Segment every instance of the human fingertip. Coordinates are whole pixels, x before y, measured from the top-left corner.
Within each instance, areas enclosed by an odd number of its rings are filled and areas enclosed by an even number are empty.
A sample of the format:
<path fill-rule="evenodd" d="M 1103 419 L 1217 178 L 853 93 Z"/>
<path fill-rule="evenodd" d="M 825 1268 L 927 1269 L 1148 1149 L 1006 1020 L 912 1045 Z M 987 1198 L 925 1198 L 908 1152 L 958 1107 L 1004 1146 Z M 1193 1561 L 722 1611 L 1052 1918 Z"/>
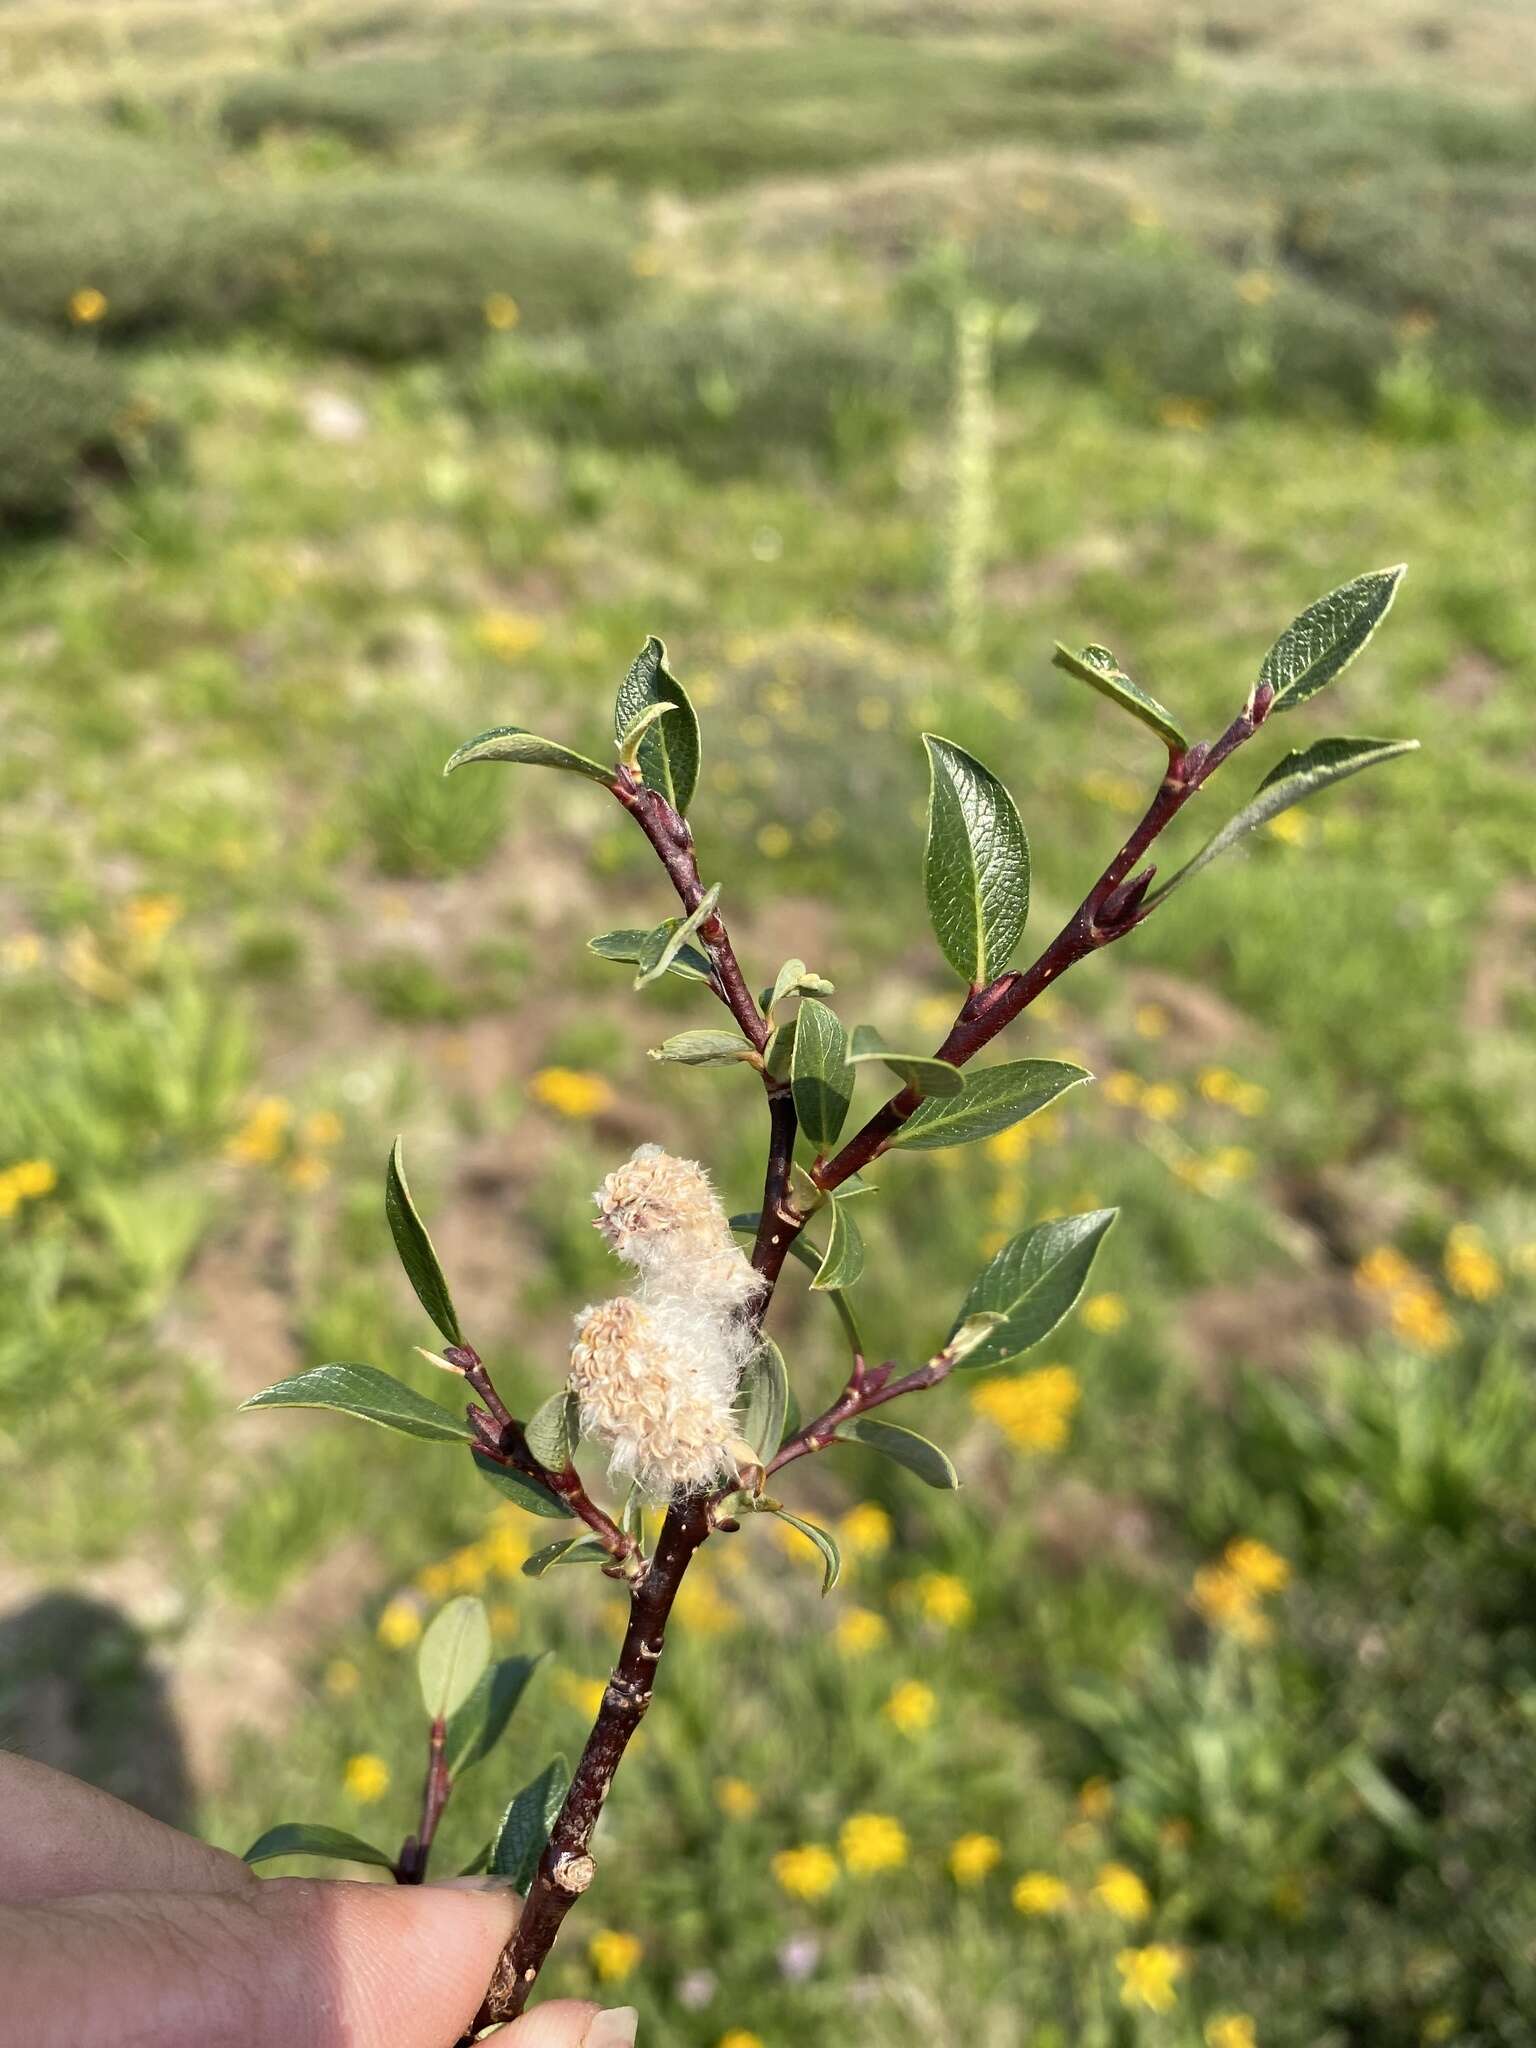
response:
<path fill-rule="evenodd" d="M 622 2008 L 606 2009 L 596 2014 L 583 2040 L 582 2048 L 634 2048 L 637 2036 L 639 2014 L 636 2007 L 627 2006 Z"/>

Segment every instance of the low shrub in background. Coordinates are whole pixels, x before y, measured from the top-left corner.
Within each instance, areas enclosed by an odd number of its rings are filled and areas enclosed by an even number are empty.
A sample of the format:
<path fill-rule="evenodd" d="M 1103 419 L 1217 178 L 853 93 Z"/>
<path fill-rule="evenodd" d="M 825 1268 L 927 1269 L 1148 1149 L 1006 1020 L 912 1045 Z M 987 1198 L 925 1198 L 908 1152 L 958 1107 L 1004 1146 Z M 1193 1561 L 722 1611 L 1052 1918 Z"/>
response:
<path fill-rule="evenodd" d="M 47 525 L 67 515 L 75 502 L 79 478 L 83 471 L 122 472 L 137 428 L 121 373 L 85 345 L 61 343 L 0 322 L 0 527 L 23 529 Z"/>

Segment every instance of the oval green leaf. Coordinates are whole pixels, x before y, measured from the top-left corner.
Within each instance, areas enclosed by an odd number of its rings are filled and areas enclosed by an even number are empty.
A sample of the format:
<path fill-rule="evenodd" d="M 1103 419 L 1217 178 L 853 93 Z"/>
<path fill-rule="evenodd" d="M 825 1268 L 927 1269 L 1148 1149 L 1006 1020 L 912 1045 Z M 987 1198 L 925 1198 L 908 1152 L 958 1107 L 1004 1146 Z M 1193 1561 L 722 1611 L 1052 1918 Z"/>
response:
<path fill-rule="evenodd" d="M 832 1304 L 842 1324 L 852 1356 L 867 1356 L 864 1337 L 848 1297 L 841 1290 L 827 1288 L 822 1290 L 825 1299 Z M 790 1245 L 791 1254 L 814 1273 L 819 1272 L 825 1257 L 801 1233 Z M 729 1226 L 736 1235 L 754 1238 L 758 1228 L 760 1211 L 730 1217 Z M 792 1412 L 795 1398 L 791 1392 L 790 1399 Z"/>
<path fill-rule="evenodd" d="M 1360 576 L 1316 601 L 1292 622 L 1264 658 L 1257 681 L 1274 689 L 1274 711 L 1290 710 L 1303 703 L 1336 678 L 1360 654 L 1391 607 L 1407 565 L 1401 564 Z"/>
<path fill-rule="evenodd" d="M 490 1873 L 508 1879 L 516 1890 L 527 1893 L 570 1785 L 570 1773 L 563 1757 L 556 1757 L 512 1799 L 493 1839 L 489 1861 Z"/>
<path fill-rule="evenodd" d="M 998 1252 L 972 1285 L 953 1327 L 960 1331 L 970 1318 L 992 1313 L 1000 1319 L 957 1362 L 957 1369 L 971 1370 L 1008 1363 L 1044 1339 L 1063 1320 L 1078 1299 L 1101 1242 L 1118 1214 L 1111 1208 L 1048 1221 L 1017 1235 Z"/>
<path fill-rule="evenodd" d="M 499 1492 L 530 1513 L 547 1518 L 568 1518 L 573 1512 L 555 1495 L 526 1475 L 509 1466 L 500 1464 L 478 1449 L 472 1453 L 474 1464 L 483 1478 Z"/>
<path fill-rule="evenodd" d="M 851 1064 L 878 1062 L 885 1064 L 909 1088 L 913 1089 L 922 1097 L 948 1097 L 961 1093 L 965 1085 L 965 1074 L 948 1062 L 928 1056 L 908 1053 L 888 1048 L 875 1027 L 861 1025 L 854 1028 L 850 1044 L 849 1059 Z"/>
<path fill-rule="evenodd" d="M 552 1543 L 530 1556 L 521 1567 L 523 1575 L 536 1579 L 557 1565 L 604 1564 L 610 1562 L 610 1554 L 604 1545 L 594 1537 L 574 1537 Z"/>
<path fill-rule="evenodd" d="M 544 766 L 580 774 L 611 788 L 614 779 L 612 770 L 565 746 L 513 725 L 486 731 L 467 742 L 451 755 L 443 770 L 445 777 L 464 765 L 489 761 Z"/>
<path fill-rule="evenodd" d="M 393 1869 L 394 1861 L 387 1853 L 345 1831 L 311 1823 L 282 1823 L 267 1830 L 245 1851 L 241 1860 L 250 1865 L 287 1856 L 316 1856 Z"/>
<path fill-rule="evenodd" d="M 491 1665 L 483 1674 L 470 1695 L 448 1720 L 443 1758 L 451 1776 L 456 1777 L 484 1759 L 499 1740 L 533 1676 L 551 1652 L 545 1651 L 535 1655 L 505 1658 Z"/>
<path fill-rule="evenodd" d="M 704 895 L 693 911 L 683 920 L 669 920 L 669 927 L 660 927 L 657 931 L 666 933 L 657 946 L 648 941 L 633 986 L 638 989 L 657 979 L 666 972 L 675 958 L 713 915 L 719 898 L 720 884 L 714 884 Z"/>
<path fill-rule="evenodd" d="M 1029 907 L 1030 865 L 1027 838 L 1011 796 L 1001 781 L 965 750 L 936 735 L 924 734 L 931 780 L 924 882 L 930 919 L 944 957 L 968 983 L 990 982 L 1005 967 L 1025 929 Z"/>
<path fill-rule="evenodd" d="M 403 1164 L 403 1138 L 397 1137 L 390 1155 L 386 1174 L 385 1211 L 400 1260 L 421 1304 L 443 1337 L 455 1347 L 464 1342 L 449 1290 L 430 1237 L 417 1212 L 406 1181 Z"/>
<path fill-rule="evenodd" d="M 783 1440 L 789 1397 L 789 1386 L 786 1366 L 776 1342 L 763 1336 L 742 1375 L 738 1417 L 739 1434 L 751 1447 L 765 1466 L 777 1452 Z"/>
<path fill-rule="evenodd" d="M 471 1441 L 474 1433 L 463 1418 L 387 1374 L 366 1364 L 341 1362 L 322 1365 L 281 1381 L 242 1402 L 242 1410 L 269 1407 L 321 1408 L 351 1414 L 374 1423 L 418 1438 L 440 1441 Z"/>
<path fill-rule="evenodd" d="M 854 1442 L 876 1451 L 902 1465 L 930 1486 L 940 1490 L 957 1490 L 960 1484 L 954 1464 L 939 1447 L 915 1432 L 873 1417 L 856 1417 L 838 1426 L 836 1440 Z"/>
<path fill-rule="evenodd" d="M 811 1284 L 812 1288 L 824 1291 L 845 1289 L 853 1285 L 862 1274 L 865 1262 L 865 1249 L 863 1239 L 848 1203 L 834 1196 L 831 1205 L 831 1225 L 825 1254 Z"/>
<path fill-rule="evenodd" d="M 1419 741 L 1332 737 L 1286 755 L 1260 783 L 1253 799 L 1170 879 L 1144 899 L 1143 909 L 1150 908 L 1257 828 L 1285 810 L 1328 787 L 1365 770 L 1418 750 Z"/>
<path fill-rule="evenodd" d="M 676 713 L 651 724 L 638 738 L 636 764 L 642 783 L 662 794 L 678 813 L 685 812 L 696 788 L 700 762 L 700 731 L 696 712 L 681 685 L 666 666 L 666 648 L 660 639 L 651 635 L 618 690 L 615 708 L 615 734 L 620 743 L 652 705 L 666 704 Z"/>
<path fill-rule="evenodd" d="M 797 1015 L 790 1058 L 790 1078 L 799 1124 L 807 1139 L 821 1151 L 834 1144 L 845 1120 L 854 1089 L 855 1073 L 847 1058 L 847 1042 L 843 1026 L 833 1011 L 818 999 L 809 996 L 802 1001 Z"/>
<path fill-rule="evenodd" d="M 524 1434 L 529 1449 L 540 1464 L 557 1474 L 567 1466 L 580 1440 L 579 1409 L 576 1397 L 562 1388 L 538 1408 L 526 1424 Z"/>
<path fill-rule="evenodd" d="M 1057 642 L 1052 663 L 1129 712 L 1158 735 L 1172 752 L 1186 751 L 1189 741 L 1170 712 L 1124 673 L 1111 651 L 1091 644 L 1076 652 Z"/>
<path fill-rule="evenodd" d="M 483 1601 L 465 1594 L 448 1602 L 436 1615 L 423 1636 L 417 1652 L 417 1672 L 423 1700 L 429 1718 L 445 1720 L 465 1704 L 491 1664 L 492 1642 L 488 1616 Z"/>
<path fill-rule="evenodd" d="M 700 1066 L 731 1065 L 756 1061 L 754 1051 L 738 1035 L 711 1029 L 697 1029 L 678 1034 L 667 1040 L 659 1047 L 650 1049 L 648 1057 L 656 1062 Z"/>
<path fill-rule="evenodd" d="M 1046 1060 L 1023 1060 L 970 1071 L 961 1094 L 950 1098 L 924 1100 L 890 1140 L 890 1145 L 919 1149 L 934 1149 L 989 1137 L 1038 1112 L 1066 1090 L 1092 1078 L 1087 1071 L 1069 1063 Z"/>
<path fill-rule="evenodd" d="M 823 1564 L 822 1596 L 827 1596 L 836 1584 L 840 1575 L 841 1559 L 839 1547 L 833 1537 L 824 1530 L 780 1507 L 771 1510 L 811 1542 L 821 1556 Z"/>
<path fill-rule="evenodd" d="M 604 959 L 621 963 L 637 963 L 647 957 L 651 944 L 661 926 L 652 931 L 627 928 L 599 935 L 587 941 L 588 949 Z M 708 982 L 712 976 L 711 963 L 705 954 L 696 948 L 684 944 L 669 961 L 666 971 L 683 979 Z M 665 930 L 671 932 L 680 920 L 666 921 Z"/>

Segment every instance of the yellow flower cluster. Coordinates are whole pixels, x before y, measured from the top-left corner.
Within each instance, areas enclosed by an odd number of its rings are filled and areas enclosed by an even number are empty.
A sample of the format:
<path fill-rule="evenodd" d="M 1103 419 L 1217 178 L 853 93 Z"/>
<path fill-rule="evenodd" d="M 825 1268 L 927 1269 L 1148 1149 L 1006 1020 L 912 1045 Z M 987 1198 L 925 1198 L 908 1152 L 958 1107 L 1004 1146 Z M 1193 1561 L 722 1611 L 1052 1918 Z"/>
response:
<path fill-rule="evenodd" d="M 1112 1862 L 1101 1867 L 1093 1887 L 1093 1897 L 1101 1905 L 1118 1917 L 1132 1923 L 1148 1918 L 1152 1908 L 1151 1898 L 1146 1886 L 1137 1873 L 1124 1863 Z"/>
<path fill-rule="evenodd" d="M 1043 1871 L 1029 1871 L 1020 1876 L 1012 1889 L 1012 1902 L 1016 1910 L 1029 1917 L 1047 1916 L 1062 1912 L 1070 1906 L 1071 1896 L 1068 1886 L 1057 1876 Z"/>
<path fill-rule="evenodd" d="M 1108 1780 L 1099 1775 L 1084 1781 L 1077 1794 L 1077 1809 L 1081 1817 L 1087 1822 L 1098 1822 L 1107 1818 L 1113 1808 L 1114 1800 L 1113 1788 Z"/>
<path fill-rule="evenodd" d="M 909 1592 L 923 1617 L 946 1629 L 962 1627 L 972 1619 L 974 1612 L 974 1601 L 965 1583 L 955 1575 L 936 1571 L 923 1573 L 912 1584 Z"/>
<path fill-rule="evenodd" d="M 996 1837 L 982 1833 L 969 1833 L 957 1839 L 951 1846 L 948 1856 L 948 1867 L 955 1882 L 962 1887 L 971 1888 L 981 1884 L 1002 1859 L 1002 1846 Z"/>
<path fill-rule="evenodd" d="M 327 1109 L 315 1111 L 295 1123 L 294 1107 L 285 1097 L 269 1096 L 256 1101 L 240 1128 L 225 1142 L 225 1157 L 242 1165 L 268 1165 L 282 1160 L 287 1178 L 300 1189 L 313 1189 L 325 1184 L 331 1169 L 321 1153 L 339 1143 L 345 1129 L 337 1113 Z"/>
<path fill-rule="evenodd" d="M 528 1091 L 531 1098 L 561 1115 L 576 1120 L 592 1119 L 612 1109 L 615 1099 L 611 1087 L 601 1076 L 558 1066 L 539 1070 L 530 1081 Z"/>
<path fill-rule="evenodd" d="M 1256 1538 L 1246 1537 L 1231 1540 L 1218 1563 L 1200 1568 L 1194 1575 L 1191 1600 L 1209 1624 L 1243 1642 L 1256 1645 L 1269 1640 L 1273 1626 L 1259 1605 L 1263 1598 L 1284 1590 L 1292 1575 L 1288 1560 Z"/>
<path fill-rule="evenodd" d="M 521 315 L 517 300 L 503 292 L 493 292 L 485 297 L 483 309 L 486 324 L 495 331 L 502 332 L 509 331 L 518 325 Z"/>
<path fill-rule="evenodd" d="M 852 1606 L 840 1616 L 833 1632 L 836 1648 L 845 1658 L 862 1656 L 879 1647 L 888 1638 L 888 1626 L 883 1617 L 871 1609 Z"/>
<path fill-rule="evenodd" d="M 441 1601 L 457 1593 L 480 1593 L 493 1577 L 509 1581 L 519 1579 L 522 1566 L 534 1547 L 528 1536 L 526 1518 L 509 1503 L 496 1509 L 485 1533 L 478 1541 L 464 1546 L 447 1557 L 423 1567 L 416 1573 L 414 1584 L 429 1600 Z"/>
<path fill-rule="evenodd" d="M 700 1574 L 697 1565 L 678 1591 L 673 1610 L 681 1623 L 694 1633 L 703 1636 L 717 1635 L 736 1625 L 740 1618 L 738 1609 L 722 1595 L 709 1576 Z"/>
<path fill-rule="evenodd" d="M 1122 1950 L 1116 1957 L 1116 1966 L 1122 1977 L 1121 2002 L 1129 2008 L 1141 2007 L 1159 2013 L 1170 2012 L 1177 2000 L 1176 1986 L 1186 1967 L 1183 1954 L 1171 1945 L 1156 1943 L 1142 1948 Z"/>
<path fill-rule="evenodd" d="M 843 1550 L 855 1558 L 871 1558 L 883 1554 L 889 1547 L 893 1532 L 891 1517 L 877 1502 L 863 1502 L 850 1509 L 840 1519 L 837 1526 Z"/>
<path fill-rule="evenodd" d="M 1253 1117 L 1262 1114 L 1268 1103 L 1268 1091 L 1261 1085 L 1247 1081 L 1229 1069 L 1221 1066 L 1210 1066 L 1201 1070 L 1197 1077 L 1197 1088 L 1207 1102 L 1234 1109 L 1240 1116 Z"/>
<path fill-rule="evenodd" d="M 1128 1319 L 1128 1309 L 1122 1297 L 1112 1292 L 1089 1297 L 1083 1306 L 1081 1318 L 1084 1327 L 1094 1334 L 1109 1335 L 1119 1331 Z"/>
<path fill-rule="evenodd" d="M 129 899 L 119 913 L 123 929 L 129 939 L 141 947 L 151 949 L 157 946 L 184 913 L 184 905 L 178 897 L 168 894 L 145 894 Z"/>
<path fill-rule="evenodd" d="M 1016 1448 L 1027 1451 L 1058 1451 L 1067 1443 L 1072 1417 L 1081 1397 L 1080 1383 L 1069 1366 L 1044 1367 L 1003 1379 L 986 1379 L 970 1399 L 973 1411 L 993 1422 Z"/>
<path fill-rule="evenodd" d="M 601 1929 L 592 1935 L 587 1944 L 587 1955 L 594 1972 L 601 1983 L 618 1982 L 631 1975 L 643 1957 L 643 1945 L 639 1938 L 631 1933 L 610 1929 Z"/>
<path fill-rule="evenodd" d="M 901 1866 L 907 1861 L 909 1850 L 908 1838 L 899 1821 L 892 1816 L 874 1813 L 858 1813 L 845 1820 L 839 1832 L 839 1846 L 845 1868 L 853 1875 L 871 1875 Z"/>
<path fill-rule="evenodd" d="M 902 1733 L 915 1736 L 926 1732 L 932 1725 L 937 1715 L 937 1699 L 933 1689 L 921 1681 L 909 1680 L 896 1685 L 881 1709 L 884 1717 Z"/>
<path fill-rule="evenodd" d="M 7 1218 L 15 1214 L 23 1202 L 42 1198 L 55 1190 L 58 1182 L 57 1170 L 50 1162 L 39 1157 L 18 1162 L 0 1173 L 0 1218 Z"/>
<path fill-rule="evenodd" d="M 401 1650 L 409 1649 L 419 1640 L 423 1630 L 420 1608 L 414 1600 L 407 1596 L 397 1596 L 388 1602 L 380 1614 L 376 1628 L 377 1639 L 387 1648 Z"/>
<path fill-rule="evenodd" d="M 778 1852 L 771 1860 L 772 1874 L 782 1889 L 791 1896 L 807 1900 L 820 1898 L 835 1885 L 840 1875 L 837 1859 L 831 1850 L 822 1845 L 807 1844 Z"/>
<path fill-rule="evenodd" d="M 720 2039 L 716 2048 L 764 2048 L 764 2044 L 760 2036 L 746 2029 L 732 2029 Z"/>
<path fill-rule="evenodd" d="M 105 316 L 108 309 L 108 299 L 100 289 L 93 287 L 82 287 L 73 292 L 68 302 L 69 317 L 75 325 L 93 325 L 99 323 Z"/>
<path fill-rule="evenodd" d="M 1257 2048 L 1256 2024 L 1250 2015 L 1238 2013 L 1214 2015 L 1207 2023 L 1204 2032 L 1205 2048 Z"/>
<path fill-rule="evenodd" d="M 1362 1292 L 1383 1302 L 1393 1333 L 1415 1348 L 1432 1354 L 1446 1348 L 1455 1338 L 1455 1326 L 1436 1287 L 1395 1248 L 1384 1244 L 1371 1251 L 1355 1266 L 1355 1283 Z"/>
<path fill-rule="evenodd" d="M 380 1799 L 387 1790 L 390 1782 L 390 1770 L 384 1760 L 374 1754 L 364 1753 L 349 1758 L 344 1768 L 343 1783 L 347 1795 L 359 1804 L 371 1804 Z"/>
<path fill-rule="evenodd" d="M 715 1788 L 716 1803 L 726 1817 L 736 1820 L 746 1820 L 754 1816 L 759 1809 L 759 1798 L 754 1788 L 746 1781 L 737 1777 L 726 1777 L 717 1781 Z"/>
<path fill-rule="evenodd" d="M 1504 1284 L 1502 1270 L 1481 1233 L 1469 1226 L 1461 1225 L 1452 1230 L 1447 1240 L 1443 1257 L 1443 1269 L 1447 1284 L 1455 1295 L 1478 1304 L 1484 1304 L 1499 1296 Z"/>
<path fill-rule="evenodd" d="M 475 624 L 475 637 L 483 648 L 500 659 L 510 661 L 516 659 L 538 645 L 543 636 L 543 627 L 539 620 L 530 616 L 502 611 L 493 611 L 480 615 Z"/>

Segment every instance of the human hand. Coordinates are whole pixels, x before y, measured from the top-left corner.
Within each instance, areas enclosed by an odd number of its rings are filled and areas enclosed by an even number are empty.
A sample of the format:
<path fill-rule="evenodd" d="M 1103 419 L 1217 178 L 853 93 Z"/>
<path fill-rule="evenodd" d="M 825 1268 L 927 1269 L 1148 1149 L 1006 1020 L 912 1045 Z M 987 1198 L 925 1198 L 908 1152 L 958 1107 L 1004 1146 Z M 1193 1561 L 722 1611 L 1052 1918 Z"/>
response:
<path fill-rule="evenodd" d="M 517 1896 L 500 1885 L 403 1886 L 256 1878 L 245 1864 L 58 1772 L 18 1757 L 0 1757 L 0 2048 L 322 2048 L 452 2048 L 475 2013 L 518 1914 Z M 637 2017 L 632 2007 L 602 2012 L 592 2003 L 549 2001 L 495 2035 L 497 2048 L 632 2048 Z"/>

